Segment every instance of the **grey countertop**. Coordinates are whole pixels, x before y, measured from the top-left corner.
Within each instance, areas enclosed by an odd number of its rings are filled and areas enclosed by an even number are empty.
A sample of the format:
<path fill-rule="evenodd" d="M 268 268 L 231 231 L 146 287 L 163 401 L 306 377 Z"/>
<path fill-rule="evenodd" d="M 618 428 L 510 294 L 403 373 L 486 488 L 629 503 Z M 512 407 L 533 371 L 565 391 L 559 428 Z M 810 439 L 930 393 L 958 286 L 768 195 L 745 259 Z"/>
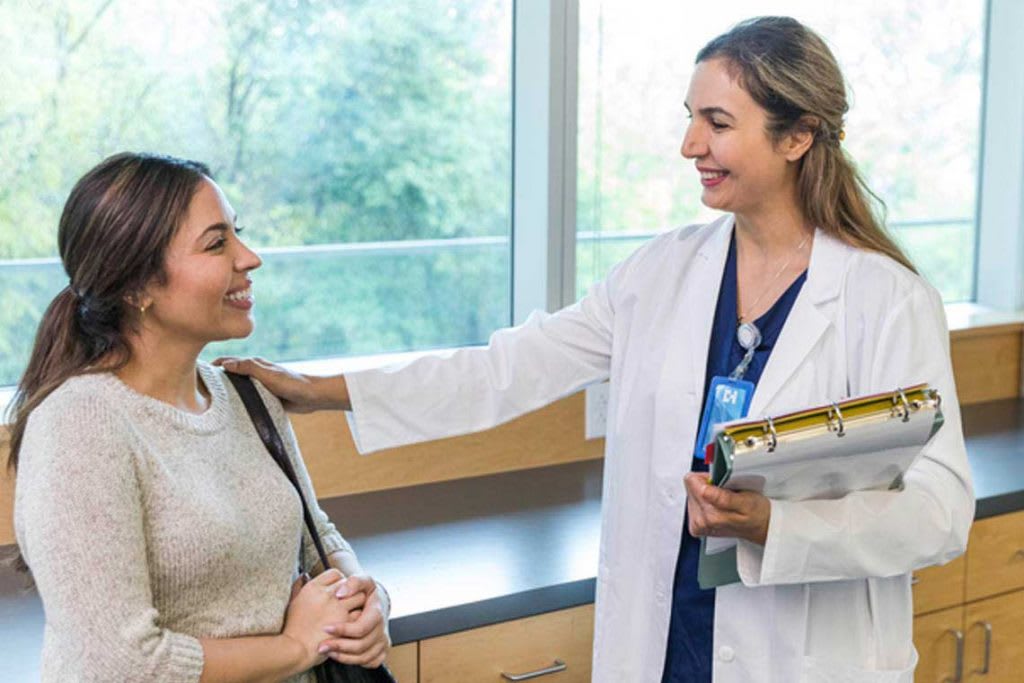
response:
<path fill-rule="evenodd" d="M 598 460 L 324 500 L 320 503 L 354 546 L 366 569 L 389 588 L 394 604 L 391 626 L 393 640 L 398 644 L 582 604 L 593 601 L 600 523 L 600 492 L 603 463 Z M 1024 400 L 1013 400 L 964 407 L 964 423 L 977 500 L 977 519 L 1024 509 Z M 19 590 L 20 578 L 0 570 L 0 681 L 35 680 L 43 618 L 38 596 Z"/>

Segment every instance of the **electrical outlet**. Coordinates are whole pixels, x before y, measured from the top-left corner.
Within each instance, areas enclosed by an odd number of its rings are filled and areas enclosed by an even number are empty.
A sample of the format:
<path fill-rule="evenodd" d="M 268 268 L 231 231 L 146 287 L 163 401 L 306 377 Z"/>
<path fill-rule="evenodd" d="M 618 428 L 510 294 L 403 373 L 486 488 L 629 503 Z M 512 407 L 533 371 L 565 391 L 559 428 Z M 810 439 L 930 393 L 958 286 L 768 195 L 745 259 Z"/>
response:
<path fill-rule="evenodd" d="M 585 439 L 599 438 L 605 436 L 609 396 L 609 382 L 588 386 L 585 391 Z"/>

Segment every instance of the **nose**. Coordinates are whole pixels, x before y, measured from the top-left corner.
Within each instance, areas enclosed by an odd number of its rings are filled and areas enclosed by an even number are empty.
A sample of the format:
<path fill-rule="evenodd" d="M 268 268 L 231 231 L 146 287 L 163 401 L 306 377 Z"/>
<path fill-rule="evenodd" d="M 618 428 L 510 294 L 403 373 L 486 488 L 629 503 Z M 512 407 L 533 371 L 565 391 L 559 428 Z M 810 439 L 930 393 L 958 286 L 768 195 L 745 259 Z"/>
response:
<path fill-rule="evenodd" d="M 680 151 L 681 155 L 685 158 L 690 159 L 698 158 L 707 155 L 707 149 L 706 142 L 696 123 L 692 122 L 686 128 Z"/>
<path fill-rule="evenodd" d="M 239 250 L 235 260 L 235 269 L 242 272 L 247 272 L 261 267 L 262 263 L 262 259 L 243 242 L 237 239 L 237 243 Z"/>

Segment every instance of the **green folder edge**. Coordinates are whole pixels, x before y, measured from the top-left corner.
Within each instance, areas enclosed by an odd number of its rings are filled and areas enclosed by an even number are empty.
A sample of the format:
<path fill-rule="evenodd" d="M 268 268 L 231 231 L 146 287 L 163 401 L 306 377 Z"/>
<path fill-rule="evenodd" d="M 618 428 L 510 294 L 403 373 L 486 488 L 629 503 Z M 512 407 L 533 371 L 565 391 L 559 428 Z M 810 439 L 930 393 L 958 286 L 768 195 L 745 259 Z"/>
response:
<path fill-rule="evenodd" d="M 724 585 L 741 582 L 737 565 L 737 551 L 736 545 L 718 553 L 710 554 L 706 553 L 706 538 L 701 538 L 701 552 L 698 564 L 698 583 L 700 588 L 704 590 Z M 734 451 L 734 441 L 723 433 L 718 433 L 715 442 L 715 453 L 710 472 L 710 482 L 718 487 L 727 481 L 731 473 Z M 940 406 L 936 411 L 933 424 L 928 439 L 930 440 L 943 425 L 945 420 Z M 898 485 L 902 476 L 893 484 Z"/>
<path fill-rule="evenodd" d="M 698 585 L 704 590 L 741 581 L 737 567 L 737 551 L 735 546 L 714 554 L 707 554 L 706 549 L 706 538 L 701 538 L 700 543 L 701 551 L 698 563 Z M 710 482 L 717 486 L 728 480 L 734 453 L 733 441 L 720 432 L 715 439 L 715 453 L 710 473 Z"/>

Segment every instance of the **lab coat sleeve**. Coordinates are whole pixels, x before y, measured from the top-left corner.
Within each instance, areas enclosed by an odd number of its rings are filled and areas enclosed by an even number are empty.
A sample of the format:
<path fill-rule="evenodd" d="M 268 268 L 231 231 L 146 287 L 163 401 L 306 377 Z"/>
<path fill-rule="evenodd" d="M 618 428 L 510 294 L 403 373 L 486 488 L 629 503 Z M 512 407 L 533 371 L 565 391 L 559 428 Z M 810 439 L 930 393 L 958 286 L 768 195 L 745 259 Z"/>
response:
<path fill-rule="evenodd" d="M 768 535 L 764 547 L 740 540 L 738 550 L 738 568 L 742 581 L 748 585 L 799 583 L 899 575 L 924 566 L 948 562 L 964 551 L 974 510 L 974 500 L 949 352 L 949 336 L 941 301 L 936 292 L 922 284 L 894 306 L 881 329 L 871 358 L 867 358 L 851 381 L 866 394 L 927 381 L 940 392 L 945 422 L 904 476 L 903 490 L 850 493 L 839 500 L 793 501 L 772 501 Z"/>
<path fill-rule="evenodd" d="M 348 418 L 356 447 L 363 453 L 416 442 L 469 433 L 496 426 L 609 376 L 614 311 L 612 293 L 626 263 L 618 265 L 605 281 L 596 284 L 582 300 L 553 314 L 535 310 L 522 325 L 494 332 L 486 346 L 455 349 L 444 354 L 424 356 L 402 365 L 345 374 L 353 409 Z"/>

